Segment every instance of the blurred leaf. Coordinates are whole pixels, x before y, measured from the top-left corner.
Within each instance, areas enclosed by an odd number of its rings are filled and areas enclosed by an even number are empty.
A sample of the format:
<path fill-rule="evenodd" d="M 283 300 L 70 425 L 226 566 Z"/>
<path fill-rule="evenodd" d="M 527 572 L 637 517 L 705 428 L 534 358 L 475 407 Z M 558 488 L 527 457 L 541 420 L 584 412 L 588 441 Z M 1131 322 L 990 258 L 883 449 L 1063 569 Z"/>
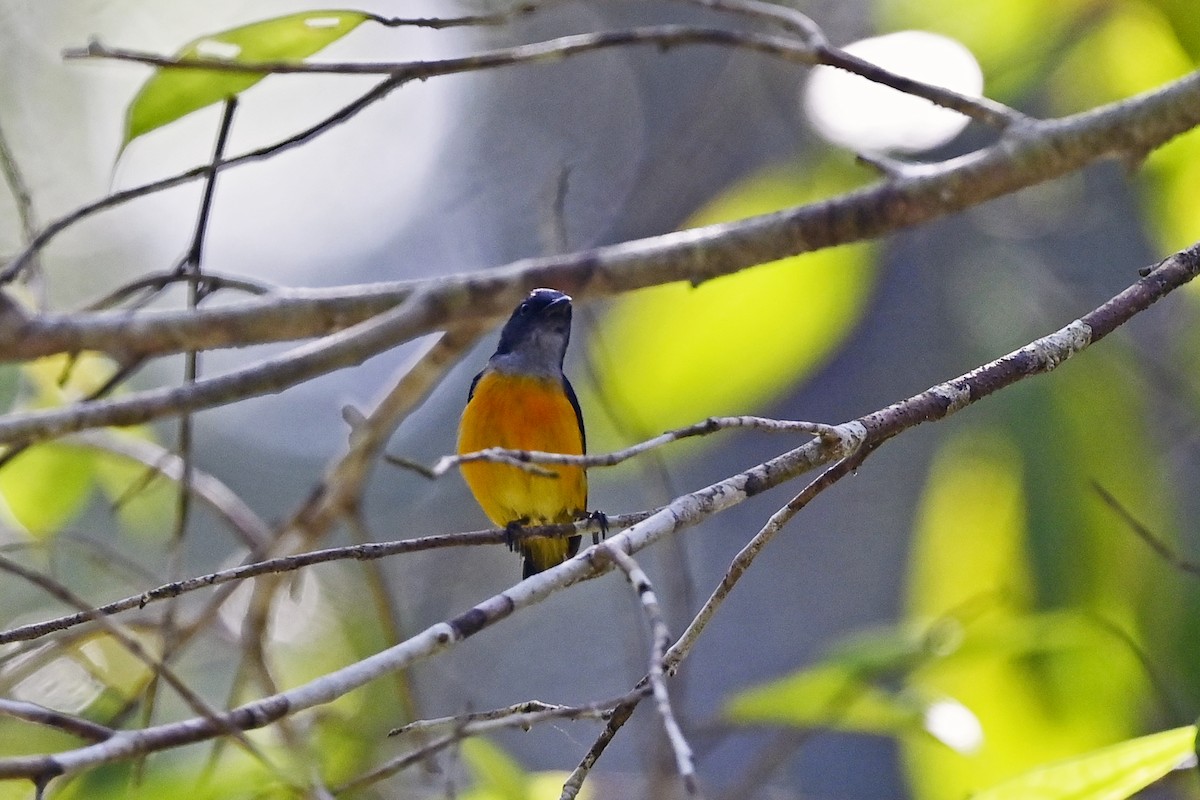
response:
<path fill-rule="evenodd" d="M 1179 40 L 1193 61 L 1200 62 L 1200 16 L 1195 13 L 1196 9 L 1194 0 L 1155 0 L 1154 4 L 1161 12 L 1165 14 Z"/>
<path fill-rule="evenodd" d="M 860 321 L 873 285 L 872 247 L 858 245 L 825 250 L 764 265 L 694 287 L 680 283 L 637 291 L 615 301 L 592 336 L 592 353 L 602 386 L 630 423 L 647 432 L 688 424 L 713 414 L 753 413 L 825 363 Z M 833 169 L 791 167 L 762 173 L 730 189 L 689 221 L 689 225 L 701 225 L 775 211 L 844 190 L 853 180 Z"/>
<path fill-rule="evenodd" d="M 145 688 L 152 675 L 151 669 L 122 643 L 106 631 L 58 640 L 6 661 L 0 671 L 0 687 L 7 697 L 39 704 L 100 722 L 108 722 Z M 156 629 L 149 626 L 127 626 L 126 631 L 152 659 L 161 654 L 161 638 Z"/>
<path fill-rule="evenodd" d="M 57 533 L 82 510 L 90 495 L 94 462 L 93 454 L 85 450 L 51 442 L 32 446 L 0 470 L 0 498 L 14 521 L 38 538 L 47 538 Z"/>
<path fill-rule="evenodd" d="M 805 728 L 816 727 L 881 734 L 897 734 L 924 731 L 924 718 L 933 701 L 903 692 L 893 692 L 872 684 L 861 674 L 837 664 L 822 664 L 737 693 L 727 701 L 724 715 L 734 723 L 781 724 Z"/>
<path fill-rule="evenodd" d="M 982 594 L 991 593 L 1004 597 L 1011 616 L 1030 603 L 1032 586 L 1024 555 L 1025 514 L 1020 455 L 1013 446 L 1001 437 L 976 435 L 955 437 L 942 448 L 932 465 L 917 522 L 910 569 L 908 604 L 910 615 L 918 619 L 938 618 L 975 603 Z"/>
<path fill-rule="evenodd" d="M 344 36 L 368 18 L 365 12 L 345 10 L 320 10 L 287 15 L 242 26 L 192 40 L 174 55 L 178 59 L 201 58 L 218 58 L 240 63 L 283 61 L 301 61 Z M 176 120 L 192 112 L 234 96 L 256 84 L 265 74 L 165 68 L 156 70 L 142 87 L 128 108 L 122 149 L 137 137 Z"/>
<path fill-rule="evenodd" d="M 1075 33 L 1075 29 L 1094 4 L 1089 0 L 1065 0 L 1049 4 L 1041 0 L 973 0 L 969 4 L 953 0 L 878 0 L 877 7 L 880 30 L 912 29 L 934 31 L 958 40 L 973 52 L 983 68 L 989 96 L 1004 101 L 1012 101 L 1040 80 L 1049 60 L 1056 56 Z"/>
<path fill-rule="evenodd" d="M 1167 507 L 1152 445 L 1139 423 L 1141 406 L 1127 366 L 1112 357 L 1095 356 L 1065 366 L 1049 379 L 1018 387 L 989 408 L 1007 423 L 1007 430 L 969 430 L 948 441 L 932 465 L 916 527 L 909 583 L 909 611 L 917 621 L 951 613 L 987 592 L 1005 600 L 979 618 L 980 629 L 1019 626 L 1008 634 L 1037 641 L 1037 628 L 1020 632 L 1020 619 L 1053 619 L 1046 614 L 1030 615 L 1035 605 L 1056 609 L 1062 617 L 1050 633 L 1064 646 L 1036 652 L 979 652 L 980 658 L 940 659 L 913 678 L 915 686 L 956 698 L 976 713 L 984 729 L 985 747 L 970 760 L 914 739 L 903 743 L 915 798 L 960 798 L 1049 760 L 1069 757 L 1128 737 L 1134 731 L 1147 681 L 1133 649 L 1139 646 L 1139 609 L 1167 621 L 1170 610 L 1150 611 L 1141 604 L 1154 601 L 1155 572 L 1148 569 L 1144 550 L 1091 490 L 1091 479 L 1154 509 L 1145 520 L 1169 536 L 1164 520 Z"/>
<path fill-rule="evenodd" d="M 1150 154 L 1139 176 L 1140 199 L 1144 207 L 1143 218 L 1150 234 L 1157 241 L 1159 254 L 1164 255 L 1178 251 L 1200 240 L 1200 131 L 1192 131 L 1177 138 Z M 1190 285 L 1183 290 L 1194 297 L 1198 290 L 1195 285 Z"/>
<path fill-rule="evenodd" d="M 998 658 L 1026 658 L 1086 647 L 1095 641 L 1098 633 L 1077 615 L 1060 613 L 1017 617 L 993 613 L 1001 598 L 984 595 L 960 607 L 964 617 L 943 617 L 928 625 L 908 624 L 854 634 L 831 648 L 830 654 L 817 665 L 739 693 L 727 703 L 725 715 L 736 722 L 820 727 L 888 735 L 927 733 L 955 750 L 972 753 L 983 741 L 978 721 L 968 707 L 941 693 L 921 690 L 922 681 L 912 677 L 945 662 L 977 663 Z"/>
<path fill-rule="evenodd" d="M 42 538 L 55 534 L 81 511 L 90 496 L 93 481 L 97 476 L 102 464 L 114 462 L 113 457 L 99 455 L 87 448 L 48 442 L 32 446 L 0 471 L 0 499 L 11 517 L 32 534 Z M 60 407 L 89 397 L 106 384 L 117 370 L 111 359 L 98 353 L 85 352 L 73 357 L 62 355 L 43 358 L 22 365 L 21 370 L 30 388 L 29 406 L 36 408 Z M 128 435 L 149 436 L 148 429 L 130 428 Z M 144 501 L 127 513 L 144 513 Z M 126 463 L 124 474 L 128 475 L 130 469 Z"/>
<path fill-rule="evenodd" d="M 1095 24 L 1091 25 L 1052 73 L 1049 94 L 1056 114 L 1073 113 L 1149 90 L 1182 76 L 1193 68 L 1192 61 L 1182 47 L 1165 15 L 1149 3 L 1125 0 Z"/>
<path fill-rule="evenodd" d="M 1055 765 L 1039 768 L 974 795 L 972 800 L 1124 800 L 1172 771 L 1195 760 L 1196 726 L 1187 726 L 1122 742 Z"/>
<path fill-rule="evenodd" d="M 1025 506 L 1020 453 L 1000 435 L 959 435 L 945 444 L 932 465 L 917 519 L 908 579 L 909 615 L 917 620 L 962 616 L 992 626 L 1010 624 L 1026 615 L 1033 601 L 1032 581 L 1025 555 Z M 983 730 L 983 747 L 970 759 L 916 737 L 903 739 L 903 752 L 915 798 L 960 798 L 1046 759 L 1047 752 L 1066 756 L 1079 750 L 1069 738 L 1057 743 L 1045 740 L 1061 734 L 1031 679 L 1025 654 L 1000 652 L 975 659 L 950 659 L 933 663 L 912 681 L 923 692 L 953 697 L 974 712 Z"/>
<path fill-rule="evenodd" d="M 954 609 L 955 616 L 946 616 L 921 625 L 911 622 L 898 626 L 853 634 L 831 648 L 827 661 L 864 675 L 885 677 L 906 674 L 936 661 L 951 659 L 993 658 L 999 655 L 1029 657 L 1089 646 L 1096 636 L 1095 626 L 1077 614 L 1062 612 L 1020 615 L 1004 613 L 1007 597 L 994 593 L 983 593 Z"/>
<path fill-rule="evenodd" d="M 568 776 L 567 772 L 553 771 L 531 773 L 526 771 L 499 747 L 484 739 L 475 737 L 462 740 L 461 755 L 471 771 L 474 781 L 472 788 L 459 796 L 466 800 L 557 800 L 561 794 L 562 787 Z M 591 800 L 592 788 L 589 783 L 584 785 L 579 794 L 580 800 Z"/>
<path fill-rule="evenodd" d="M 475 782 L 471 790 L 462 796 L 467 800 L 529 800 L 530 775 L 519 764 L 500 748 L 485 739 L 469 738 L 461 742 L 461 756 L 470 769 Z"/>
<path fill-rule="evenodd" d="M 34 390 L 34 407 L 58 406 L 81 400 L 99 390 L 116 372 L 115 364 L 109 357 L 95 352 L 84 352 L 72 357 L 64 354 L 41 358 L 23 365 L 22 369 Z"/>
<path fill-rule="evenodd" d="M 139 462 L 101 451 L 94 451 L 95 462 L 94 476 L 96 483 L 110 502 L 118 504 L 117 515 L 126 531 L 158 539 L 172 537 L 179 485 Z M 139 427 L 116 430 L 115 435 L 153 440 L 153 435 L 149 427 Z"/>

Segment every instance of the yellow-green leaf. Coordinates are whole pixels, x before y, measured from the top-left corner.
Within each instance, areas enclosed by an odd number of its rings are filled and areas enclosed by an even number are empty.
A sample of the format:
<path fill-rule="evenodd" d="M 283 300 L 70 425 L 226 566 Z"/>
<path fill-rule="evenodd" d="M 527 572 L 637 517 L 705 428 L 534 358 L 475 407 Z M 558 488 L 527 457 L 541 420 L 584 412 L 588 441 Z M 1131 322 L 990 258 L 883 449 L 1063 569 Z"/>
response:
<path fill-rule="evenodd" d="M 1049 97 L 1057 114 L 1073 113 L 1118 100 L 1152 89 L 1188 73 L 1193 67 L 1193 62 L 1183 48 L 1167 16 L 1149 3 L 1128 0 L 1106 15 L 1074 44 L 1051 76 Z"/>
<path fill-rule="evenodd" d="M 53 443 L 34 445 L 0 470 L 0 501 L 14 520 L 36 537 L 45 538 L 56 534 L 81 511 L 90 494 L 94 461 L 92 454 L 84 450 Z"/>
<path fill-rule="evenodd" d="M 137 461 L 115 454 L 98 450 L 95 454 L 94 478 L 97 486 L 109 501 L 117 504 L 117 516 L 130 533 L 142 534 L 152 538 L 166 538 L 172 535 L 175 510 L 179 489 L 178 484 Z M 146 426 L 113 431 L 115 436 L 153 439 L 152 431 Z"/>
<path fill-rule="evenodd" d="M 802 727 L 825 727 L 843 730 L 889 734 L 921 729 L 925 704 L 913 697 L 886 691 L 864 680 L 860 675 L 837 664 L 823 664 L 737 693 L 726 703 L 725 714 L 730 720 L 741 723 L 780 724 Z"/>
<path fill-rule="evenodd" d="M 215 58 L 241 63 L 257 63 L 277 61 L 301 61 L 344 36 L 368 18 L 365 12 L 346 10 L 317 10 L 273 18 L 201 37 L 188 43 L 175 54 L 176 59 Z M 254 85 L 263 78 L 265 74 L 170 68 L 159 68 L 142 87 L 128 108 L 122 148 L 137 137 L 176 120 L 192 112 L 234 96 Z"/>
<path fill-rule="evenodd" d="M 1052 4 L 1039 0 L 975 0 L 965 3 L 955 0 L 878 0 L 877 14 L 882 30 L 915 29 L 933 31 L 956 39 L 970 49 L 983 67 L 991 97 L 1006 100 L 1018 95 L 1038 80 L 1047 62 L 1061 52 L 1063 40 L 1077 35 L 1076 29 L 1084 15 L 1092 13 L 1093 5 L 1086 0 L 1061 0 Z"/>
<path fill-rule="evenodd" d="M 527 800 L 530 776 L 514 759 L 497 746 L 484 739 L 475 738 L 462 741 L 461 756 L 470 768 L 476 785 L 466 796 L 472 800 Z"/>
<path fill-rule="evenodd" d="M 860 321 L 873 285 L 874 275 L 871 246 L 859 245 L 830 249 L 766 264 L 693 287 L 680 283 L 642 290 L 617 299 L 591 337 L 591 355 L 608 398 L 628 424 L 647 432 L 682 426 L 711 415 L 761 412 L 769 402 L 825 363 Z M 689 225 L 700 225 L 772 212 L 844 190 L 858 176 L 816 166 L 771 169 L 733 187 L 690 220 Z"/>
<path fill-rule="evenodd" d="M 62 639 L 9 660 L 0 674 L 0 688 L 6 696 L 23 701 L 36 703 L 101 722 L 111 721 L 134 698 L 141 693 L 153 675 L 152 669 L 123 643 L 107 632 L 102 631 Z M 157 658 L 161 650 L 161 636 L 155 627 L 131 624 L 125 631 L 150 659 Z"/>
<path fill-rule="evenodd" d="M 471 770 L 475 785 L 460 795 L 464 800 L 556 800 L 561 794 L 562 786 L 570 774 L 559 771 L 527 772 L 510 756 L 500 748 L 485 739 L 471 738 L 463 741 L 461 745 L 461 756 Z M 589 784 L 585 784 L 579 794 L 579 800 L 591 800 L 592 790 Z"/>
<path fill-rule="evenodd" d="M 1192 762 L 1195 757 L 1196 726 L 1187 726 L 1126 741 L 1056 764 L 1036 769 L 974 795 L 972 800 L 1124 800 L 1172 771 Z"/>

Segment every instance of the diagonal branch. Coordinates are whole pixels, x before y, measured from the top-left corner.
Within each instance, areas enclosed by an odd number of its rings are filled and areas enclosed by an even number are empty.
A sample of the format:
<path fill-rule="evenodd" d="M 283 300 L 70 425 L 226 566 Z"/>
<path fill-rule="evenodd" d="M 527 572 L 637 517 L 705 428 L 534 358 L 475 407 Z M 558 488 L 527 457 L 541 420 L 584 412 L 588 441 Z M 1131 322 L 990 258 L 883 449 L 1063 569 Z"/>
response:
<path fill-rule="evenodd" d="M 664 674 L 664 662 L 670 638 L 669 630 L 649 578 L 634 559 L 618 547 L 607 543 L 599 549 L 599 554 L 612 560 L 622 571 L 637 595 L 649 624 L 651 639 L 648 679 L 665 730 L 675 756 L 676 764 L 686 792 L 690 797 L 700 796 L 692 751 L 673 712 Z"/>
<path fill-rule="evenodd" d="M 486 461 L 509 464 L 533 472 L 539 472 L 536 466 L 540 464 L 581 466 L 589 468 L 615 466 L 644 453 L 670 443 L 692 437 L 709 435 L 720 430 L 743 428 L 774 432 L 805 433 L 821 437 L 831 444 L 837 444 L 838 432 L 835 426 L 802 421 L 782 420 L 745 415 L 741 416 L 710 417 L 696 424 L 666 432 L 660 435 L 612 453 L 580 456 L 496 447 L 469 453 L 441 457 L 430 469 L 405 461 L 395 461 L 398 465 L 413 469 L 430 478 L 437 478 L 463 463 Z M 539 470 L 543 475 L 549 471 Z"/>
<path fill-rule="evenodd" d="M 652 516 L 572 558 L 487 599 L 457 617 L 433 625 L 409 639 L 355 663 L 301 685 L 207 718 L 200 717 L 117 733 L 107 741 L 59 753 L 0 759 L 0 778 L 32 778 L 44 782 L 56 776 L 223 735 L 230 728 L 245 730 L 260 728 L 301 711 L 330 702 L 378 678 L 445 651 L 473 635 L 575 583 L 595 577 L 613 568 L 611 560 L 596 557 L 601 547 L 618 547 L 630 555 L 825 463 L 847 457 L 860 448 L 874 449 L 905 430 L 947 417 L 1001 389 L 1038 374 L 1048 373 L 1200 273 L 1199 243 L 1161 262 L 1120 294 L 1061 329 L 963 375 L 840 426 L 838 439 L 851 445 L 833 448 L 816 439 L 763 463 L 704 488 L 679 497 Z"/>
<path fill-rule="evenodd" d="M 99 351 L 148 355 L 291 340 L 324 335 L 353 326 L 409 300 L 418 287 L 428 292 L 424 307 L 399 334 L 408 338 L 443 329 L 469 310 L 473 319 L 502 319 L 532 287 L 554 286 L 582 300 L 675 281 L 700 282 L 790 256 L 877 237 L 937 219 L 1012 192 L 1057 178 L 1106 158 L 1143 153 L 1200 124 L 1200 75 L 1199 71 L 1156 90 L 1081 114 L 1024 126 L 992 146 L 943 163 L 911 168 L 902 176 L 820 202 L 733 222 L 721 223 L 567 254 L 521 260 L 502 267 L 420 281 L 394 282 L 316 290 L 289 290 L 226 306 L 194 312 L 161 311 L 28 315 L 15 308 L 0 308 L 0 360 L 23 360 L 59 352 Z M 261 393 L 277 389 L 260 385 L 244 390 Z"/>
<path fill-rule="evenodd" d="M 733 29 L 664 24 L 630 29 L 579 34 L 440 60 L 393 62 L 306 62 L 294 61 L 246 62 L 215 58 L 163 56 L 143 51 L 109 47 L 93 39 L 86 48 L 64 51 L 64 59 L 102 59 L 138 63 L 162 69 L 186 69 L 247 74 L 308 74 L 383 75 L 404 82 L 526 64 L 553 63 L 572 56 L 619 47 L 652 45 L 661 51 L 688 45 L 708 45 L 748 50 L 800 65 L 812 66 L 822 64 L 839 68 L 960 113 L 977 120 L 1002 129 L 1013 123 L 1026 120 L 1022 115 L 994 101 L 974 98 L 890 72 L 818 40 L 804 41 L 795 38 Z"/>

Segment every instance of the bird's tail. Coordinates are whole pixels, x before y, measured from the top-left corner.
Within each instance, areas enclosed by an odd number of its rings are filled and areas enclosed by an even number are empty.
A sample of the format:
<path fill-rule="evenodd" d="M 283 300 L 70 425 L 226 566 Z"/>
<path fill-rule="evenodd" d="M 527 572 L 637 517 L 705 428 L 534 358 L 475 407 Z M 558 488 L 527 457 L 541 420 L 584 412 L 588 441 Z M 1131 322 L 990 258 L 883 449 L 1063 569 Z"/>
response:
<path fill-rule="evenodd" d="M 569 537 L 532 537 L 522 540 L 521 549 L 523 557 L 523 578 L 526 578 L 559 564 L 577 553 L 580 545 L 581 536 Z"/>

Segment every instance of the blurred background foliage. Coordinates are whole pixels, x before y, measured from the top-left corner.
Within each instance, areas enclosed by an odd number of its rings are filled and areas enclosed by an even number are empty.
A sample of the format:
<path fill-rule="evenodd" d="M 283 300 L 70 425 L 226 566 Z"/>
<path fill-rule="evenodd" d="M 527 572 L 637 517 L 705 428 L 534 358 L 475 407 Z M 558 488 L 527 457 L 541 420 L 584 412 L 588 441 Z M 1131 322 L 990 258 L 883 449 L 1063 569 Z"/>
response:
<path fill-rule="evenodd" d="M 731 787 L 777 727 L 802 731 L 769 774 L 770 796 L 964 798 L 1051 762 L 1121 746 L 1038 779 L 1046 797 L 1123 797 L 1178 765 L 1191 746 L 1200 694 L 1200 591 L 1140 539 L 1131 519 L 1174 551 L 1199 553 L 1197 289 L 1190 288 L 1051 376 L 1024 383 L 932 429 L 911 432 L 872 457 L 857 480 L 815 503 L 751 570 L 675 684 L 706 784 Z M 814 135 L 801 115 L 802 74 L 754 55 L 703 50 L 666 54 L 636 51 L 422 83 L 291 156 L 222 178 L 210 237 L 213 268 L 292 286 L 433 275 L 787 208 L 868 184 L 875 175 Z M 1101 166 L 885 241 L 822 251 L 694 286 L 660 286 L 582 309 L 571 363 L 597 451 L 712 415 L 742 412 L 839 422 L 921 390 L 1059 327 L 1129 284 L 1137 268 L 1200 238 L 1200 135 L 1192 132 L 1134 164 Z M 504 27 L 441 32 L 381 31 L 348 10 L 318 35 L 288 38 L 309 4 L 260 1 L 165 11 L 151 3 L 27 2 L 0 8 L 0 122 L 44 222 L 106 192 L 200 162 L 215 128 L 214 85 L 114 65 L 62 64 L 57 53 L 97 33 L 113 43 L 174 53 L 224 30 L 246 57 L 421 58 L 639 22 L 729 20 L 678 4 L 566 3 Z M 616 580 L 582 587 L 407 675 L 379 682 L 276 730 L 250 733 L 275 770 L 228 743 L 215 754 L 195 748 L 100 770 L 56 788 L 57 796 L 301 797 L 310 780 L 336 787 L 399 752 L 383 734 L 409 716 L 451 714 L 530 699 L 577 703 L 627 690 L 645 669 L 633 603 Z M 799 4 L 839 43 L 903 29 L 937 32 L 962 43 L 980 63 L 987 95 L 1037 116 L 1075 113 L 1152 88 L 1196 68 L 1200 22 L 1192 0 L 863 0 Z M 35 446 L 0 470 L 0 543 L 91 601 L 137 592 L 172 576 L 173 489 L 128 460 L 73 441 Z M 278 603 L 269 651 L 279 686 L 292 686 L 368 654 L 509 584 L 518 573 L 506 553 L 469 552 L 412 557 L 373 578 L 353 565 L 316 568 Z M 292 392 L 198 415 L 197 463 L 230 484 L 266 518 L 288 513 L 344 441 L 337 409 L 378 394 L 407 355 L 403 350 Z M 161 690 L 152 715 L 138 699 L 152 678 L 109 633 L 95 631 L 0 650 L 0 693 L 117 726 L 189 715 L 184 703 Z M 79 225 L 43 254 L 45 303 L 64 309 L 168 263 L 188 239 L 197 196 L 193 186 Z M 582 722 L 465 743 L 452 755 L 362 794 L 453 793 L 476 800 L 553 797 L 596 732 Z M 705 439 L 594 477 L 598 505 L 610 511 L 647 507 L 779 452 L 779 441 L 749 436 Z M 663 547 L 647 560 L 678 630 L 783 494 L 776 492 Z M 360 79 L 241 79 L 235 151 L 307 125 L 363 87 Z M 483 526 L 459 482 L 426 485 L 385 472 L 369 496 L 368 528 L 380 539 Z M 236 667 L 245 591 L 179 649 L 178 674 L 215 705 L 252 698 Z M 42 408 L 83 397 L 113 373 L 108 359 L 89 354 L 0 368 L 0 408 Z M 646 713 L 602 761 L 593 796 L 657 796 L 634 779 L 665 770 L 657 721 Z M 392 450 L 424 458 L 448 451 L 466 383 L 490 347 L 486 342 L 396 437 Z M 0 614 L 6 628 L 74 609 L 7 575 L 0 583 Z M 201 513 L 181 556 L 190 575 L 239 558 L 219 523 Z M 27 723 L 0 717 L 0 756 L 60 749 L 75 741 Z M 13 198 L 0 192 L 0 254 L 17 252 L 22 234 Z M 948 158 L 993 140 L 974 127 L 918 159 Z M 567 173 L 559 242 L 547 240 L 556 177 Z M 164 652 L 158 629 L 140 620 L 129 627 L 152 653 Z M 166 425 L 113 434 L 172 443 L 175 430 Z M 204 356 L 213 372 L 271 350 Z M 1164 791 L 1195 797 L 1195 777 L 1180 775 Z M 177 380 L 176 362 L 138 380 Z M 27 786 L 0 783 L 0 798 L 29 796 Z M 1029 784 L 1010 784 L 994 797 L 1028 797 Z M 501 4 L 475 2 L 456 11 L 496 10 Z M 403 13 L 449 13 L 439 4 Z"/>

